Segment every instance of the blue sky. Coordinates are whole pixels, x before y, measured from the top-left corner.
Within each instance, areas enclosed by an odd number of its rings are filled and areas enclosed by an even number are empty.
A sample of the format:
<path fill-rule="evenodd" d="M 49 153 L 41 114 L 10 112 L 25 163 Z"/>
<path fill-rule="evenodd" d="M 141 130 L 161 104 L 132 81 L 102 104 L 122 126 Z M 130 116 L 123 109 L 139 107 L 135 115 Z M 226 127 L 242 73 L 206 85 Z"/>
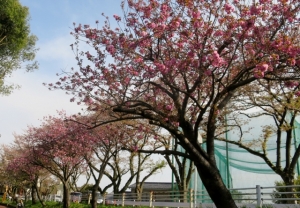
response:
<path fill-rule="evenodd" d="M 104 18 L 102 15 L 103 11 L 107 15 L 112 17 L 113 14 L 119 14 L 122 12 L 120 6 L 121 0 L 73 0 L 75 1 L 65 0 L 60 1 L 56 0 L 49 1 L 43 0 L 21 0 L 21 3 L 29 8 L 31 17 L 30 24 L 32 33 L 39 37 L 38 46 L 40 50 L 37 57 L 41 65 L 40 70 L 44 72 L 48 65 L 53 65 L 53 58 L 57 64 L 56 66 L 60 68 L 71 68 L 70 61 L 75 59 L 70 49 L 69 45 L 75 41 L 70 34 L 73 27 L 73 23 L 80 24 L 88 24 L 94 27 L 96 19 L 103 23 Z M 46 71 L 52 73 L 53 69 Z M 64 59 L 66 55 L 66 59 Z"/>
<path fill-rule="evenodd" d="M 73 22 L 78 23 L 94 25 L 96 20 L 103 22 L 104 18 L 102 12 L 109 16 L 116 14 L 121 14 L 120 4 L 121 0 L 47 0 L 20 0 L 21 4 L 29 8 L 30 16 L 30 24 L 31 32 L 38 37 L 37 47 L 39 48 L 36 59 L 39 63 L 39 70 L 32 73 L 25 73 L 22 69 L 15 72 L 6 82 L 13 83 L 21 85 L 21 89 L 15 91 L 10 96 L 4 97 L 0 97 L 0 114 L 2 119 L 0 121 L 0 132 L 1 136 L 0 143 L 5 144 L 9 144 L 14 140 L 13 133 L 22 134 L 28 125 L 38 125 L 43 116 L 55 114 L 57 110 L 65 110 L 70 113 L 75 113 L 80 111 L 80 107 L 73 103 L 69 102 L 70 97 L 66 96 L 64 92 L 60 91 L 50 91 L 41 84 L 45 82 L 49 83 L 57 81 L 56 73 L 60 73 L 62 69 L 69 69 L 76 65 L 74 61 L 74 56 L 69 45 L 75 41 L 70 34 Z"/>

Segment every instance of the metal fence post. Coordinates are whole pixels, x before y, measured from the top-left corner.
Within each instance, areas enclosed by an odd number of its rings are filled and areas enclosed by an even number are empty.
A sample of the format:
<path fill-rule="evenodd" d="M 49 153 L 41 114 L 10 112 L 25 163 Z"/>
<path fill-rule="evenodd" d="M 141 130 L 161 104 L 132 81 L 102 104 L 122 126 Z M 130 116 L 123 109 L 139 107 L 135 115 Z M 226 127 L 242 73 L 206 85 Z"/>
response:
<path fill-rule="evenodd" d="M 122 207 L 124 207 L 125 201 L 125 193 L 122 193 Z"/>
<path fill-rule="evenodd" d="M 256 189 L 257 203 L 257 207 L 261 208 L 262 206 L 261 193 L 261 189 L 260 185 L 256 185 Z"/>
<path fill-rule="evenodd" d="M 193 193 L 194 195 L 193 189 L 190 189 L 190 208 L 191 208 L 195 207 L 193 205 L 194 200 L 193 199 Z"/>

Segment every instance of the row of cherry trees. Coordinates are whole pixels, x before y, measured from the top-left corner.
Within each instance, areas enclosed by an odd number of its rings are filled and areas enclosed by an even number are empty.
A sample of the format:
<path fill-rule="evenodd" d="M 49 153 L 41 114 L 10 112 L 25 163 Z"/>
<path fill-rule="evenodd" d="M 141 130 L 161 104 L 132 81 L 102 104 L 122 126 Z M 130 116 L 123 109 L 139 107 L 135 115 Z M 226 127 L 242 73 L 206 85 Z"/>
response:
<path fill-rule="evenodd" d="M 2 166 L 11 180 L 16 180 L 15 185 L 20 185 L 25 182 L 24 186 L 31 187 L 32 201 L 36 201 L 35 196 L 37 195 L 40 201 L 44 204 L 41 194 L 44 195 L 50 194 L 50 186 L 43 191 L 39 188 L 41 183 L 45 186 L 50 184 L 45 183 L 44 178 L 49 176 L 59 179 L 63 186 L 63 203 L 64 207 L 69 207 L 69 203 L 70 190 L 75 186 L 79 176 L 86 172 L 93 177 L 95 183 L 93 187 L 93 197 L 96 198 L 96 192 L 99 191 L 103 194 L 112 186 L 114 193 L 123 193 L 135 179 L 140 191 L 142 184 L 137 182 L 143 182 L 148 178 L 166 165 L 164 161 L 154 161 L 150 158 L 151 154 L 136 153 L 136 149 L 145 149 L 149 148 L 154 149 L 161 147 L 161 143 L 153 137 L 158 129 L 149 128 L 149 125 L 136 124 L 136 122 L 122 122 L 110 124 L 97 128 L 93 129 L 88 128 L 89 120 L 93 117 L 73 116 L 67 116 L 64 112 L 60 112 L 58 116 L 49 116 L 44 118 L 42 124 L 38 127 L 28 127 L 27 131 L 20 135 L 16 135 L 14 144 L 3 148 L 2 159 L 6 161 L 4 166 Z M 112 182 L 104 187 L 99 185 L 104 175 Z M 96 207 L 97 200 L 93 200 L 93 206 Z M 125 175 L 130 178 L 124 182 Z"/>
<path fill-rule="evenodd" d="M 78 62 L 78 67 L 64 73 L 56 84 L 49 84 L 50 89 L 62 89 L 74 95 L 70 102 L 85 103 L 93 111 L 100 115 L 104 111 L 110 111 L 110 121 L 145 119 L 149 124 L 163 128 L 175 138 L 175 142 L 185 149 L 184 154 L 168 147 L 163 150 L 138 150 L 138 152 L 154 152 L 166 155 L 180 155 L 193 161 L 208 192 L 217 207 L 236 207 L 231 195 L 225 186 L 217 169 L 214 151 L 214 141 L 224 130 L 224 116 L 232 106 L 238 107 L 230 112 L 245 109 L 243 105 L 252 101 L 251 106 L 264 106 L 283 100 L 276 95 L 270 96 L 265 92 L 276 93 L 281 87 L 290 92 L 292 101 L 299 96 L 299 20 L 300 1 L 296 0 L 225 1 L 221 0 L 125 0 L 121 5 L 124 11 L 123 15 L 113 15 L 118 27 L 112 26 L 108 17 L 102 25 L 94 28 L 88 25 L 75 25 L 73 33 L 76 42 L 72 46 Z M 203 149 L 198 141 L 198 130 L 205 132 L 203 136 L 206 140 L 207 148 Z M 110 122 L 99 117 L 93 121 L 94 128 Z M 276 173 L 283 173 L 279 159 L 275 167 L 272 166 Z M 289 173 L 298 158 L 298 152 L 291 164 L 286 166 Z M 89 50 L 80 51 L 81 43 L 90 46 Z M 266 153 L 257 155 L 267 160 Z M 282 122 L 278 124 L 278 129 L 282 129 Z M 242 146 L 251 152 L 247 145 Z M 270 136 L 265 133 L 265 140 Z M 278 160 L 281 154 L 278 149 Z M 289 145 L 290 138 L 285 144 Z"/>
<path fill-rule="evenodd" d="M 124 11 L 123 15 L 113 15 L 118 28 L 111 25 L 109 18 L 99 27 L 94 28 L 88 25 L 75 25 L 73 33 L 76 42 L 71 45 L 78 62 L 78 67 L 63 73 L 57 83 L 48 85 L 50 89 L 61 89 L 73 95 L 71 101 L 86 105 L 91 115 L 82 120 L 76 117 L 68 118 L 68 122 L 57 122 L 61 127 L 51 127 L 49 118 L 41 128 L 29 128 L 28 144 L 35 144 L 30 153 L 23 151 L 26 157 L 32 157 L 35 165 L 44 164 L 53 173 L 52 165 L 63 162 L 55 156 L 49 161 L 46 156 L 52 154 L 41 147 L 58 147 L 64 151 L 65 144 L 72 145 L 77 140 L 76 147 L 67 150 L 81 151 L 86 155 L 78 154 L 74 158 L 68 154 L 63 155 L 70 165 L 74 160 L 87 161 L 96 153 L 96 158 L 88 162 L 86 167 L 90 169 L 97 184 L 105 174 L 115 182 L 112 186 L 116 192 L 121 191 L 117 186 L 117 178 L 109 173 L 119 171 L 110 164 L 105 162 L 111 159 L 121 161 L 115 150 L 131 150 L 128 157 L 139 156 L 141 162 L 144 156 L 140 158 L 140 153 L 155 153 L 162 154 L 168 159 L 169 154 L 192 160 L 210 196 L 217 207 L 236 207 L 231 195 L 224 184 L 217 168 L 214 150 L 214 139 L 229 141 L 219 136 L 232 127 L 241 130 L 240 140 L 231 142 L 264 159 L 268 165 L 288 183 L 292 184 L 295 164 L 299 157 L 299 147 L 292 159 L 288 159 L 283 168 L 280 155 L 285 154 L 286 158 L 290 158 L 291 153 L 293 121 L 298 113 L 299 87 L 300 69 L 299 18 L 300 2 L 296 0 L 225 1 L 221 0 L 126 0 L 121 5 Z M 223 118 L 229 113 L 242 111 L 258 107 L 273 118 L 277 129 L 271 130 L 265 127 L 261 138 L 253 138 L 261 148 L 260 152 L 243 141 L 241 123 L 232 114 L 230 128 Z M 277 158 L 275 164 L 268 158 L 266 142 L 275 131 L 277 135 Z M 67 141 L 61 143 L 62 147 L 52 142 L 43 144 L 34 140 L 38 138 L 58 138 L 62 142 L 64 134 Z M 185 151 L 178 151 L 171 146 L 170 140 L 165 136 L 165 131 L 175 139 L 173 145 L 182 147 Z M 203 134 L 207 149 L 202 148 L 198 140 L 199 128 Z M 58 177 L 63 181 L 70 175 L 71 167 L 62 165 L 66 173 Z M 190 173 L 181 178 L 175 177 L 184 189 Z M 80 51 L 81 44 L 89 45 L 89 51 Z M 80 135 L 81 133 L 92 142 L 80 144 L 85 141 Z M 287 113 L 291 113 L 290 121 L 285 119 Z M 282 138 L 282 132 L 287 132 L 287 138 Z M 286 145 L 286 151 L 282 152 L 282 144 Z M 40 157 L 33 157 L 34 153 L 39 153 Z M 250 117 L 260 114 L 246 114 Z M 125 128 L 130 131 L 118 132 Z M 115 135 L 107 140 L 107 135 Z M 95 140 L 99 146 L 92 145 Z M 137 173 L 129 173 L 136 176 L 140 178 Z M 111 171 L 106 172 L 106 165 Z M 129 132 L 135 133 L 133 138 Z M 148 144 L 145 149 L 142 144 Z M 113 140 L 118 139 L 117 145 Z"/>

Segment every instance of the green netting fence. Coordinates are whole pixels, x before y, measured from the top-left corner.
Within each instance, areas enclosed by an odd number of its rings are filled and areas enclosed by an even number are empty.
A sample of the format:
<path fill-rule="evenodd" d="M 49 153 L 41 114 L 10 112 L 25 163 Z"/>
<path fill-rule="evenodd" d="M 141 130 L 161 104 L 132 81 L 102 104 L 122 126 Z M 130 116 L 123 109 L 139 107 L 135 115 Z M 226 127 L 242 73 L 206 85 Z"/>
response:
<path fill-rule="evenodd" d="M 246 150 L 241 148 L 236 145 L 216 140 L 215 143 L 215 154 L 217 165 L 219 169 L 220 173 L 225 185 L 229 188 L 234 188 L 239 185 L 240 182 L 236 176 L 233 181 L 232 178 L 232 170 L 235 169 L 239 171 L 243 172 L 243 174 L 251 173 L 267 175 L 276 175 L 272 169 L 259 157 L 251 154 Z M 243 135 L 243 142 L 250 143 L 261 136 L 263 125 L 272 125 L 272 122 L 269 117 L 261 117 L 253 119 L 244 128 L 252 128 L 247 134 Z M 268 156 L 275 165 L 276 158 L 276 135 L 274 134 L 268 139 L 266 147 L 267 147 Z M 195 171 L 191 181 L 189 185 L 189 188 L 196 190 L 197 193 L 200 194 L 206 191 L 201 180 Z M 300 126 L 299 122 L 295 121 L 293 131 L 293 144 L 291 150 L 292 155 L 300 143 Z M 233 130 L 229 130 L 225 136 L 226 139 L 236 141 L 240 139 L 237 135 L 237 132 Z M 203 203 L 208 203 L 212 201 L 209 199 L 201 198 L 201 194 L 197 196 L 197 201 L 201 201 Z M 254 149 L 258 151 L 262 151 L 260 146 L 253 143 L 252 149 Z M 298 161 L 295 171 L 296 177 L 300 172 L 299 167 L 299 163 Z M 282 154 L 281 162 L 284 163 L 285 161 L 285 154 Z M 206 147 L 206 143 L 202 144 L 204 150 Z M 285 151 L 285 146 L 282 146 L 282 151 Z M 291 119 L 288 115 L 286 119 Z M 283 132 L 283 139 L 285 135 Z"/>

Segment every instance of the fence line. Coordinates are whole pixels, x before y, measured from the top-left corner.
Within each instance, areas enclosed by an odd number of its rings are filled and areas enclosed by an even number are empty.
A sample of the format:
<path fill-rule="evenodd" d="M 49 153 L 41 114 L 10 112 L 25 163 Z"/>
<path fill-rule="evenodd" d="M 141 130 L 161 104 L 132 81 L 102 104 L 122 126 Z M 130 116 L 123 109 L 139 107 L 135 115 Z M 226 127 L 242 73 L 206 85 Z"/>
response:
<path fill-rule="evenodd" d="M 135 206 L 164 207 L 182 207 L 195 208 L 197 207 L 202 208 L 215 207 L 207 192 L 203 190 L 195 192 L 192 188 L 191 190 L 185 192 L 173 191 L 157 191 L 145 192 L 138 196 L 136 193 L 131 193 L 131 192 L 119 194 L 108 194 L 103 196 L 103 204 L 113 204 L 122 206 L 129 205 Z M 267 203 L 269 205 L 267 207 L 278 207 L 300 208 L 300 205 L 294 204 L 294 203 L 300 202 L 300 198 L 297 197 L 300 196 L 300 192 L 285 191 L 286 188 L 290 189 L 290 188 L 294 189 L 300 187 L 300 185 L 290 186 L 279 186 L 263 187 L 259 185 L 255 187 L 241 188 L 229 189 L 238 207 L 245 208 L 261 208 L 266 207 Z M 281 204 L 283 203 L 290 203 L 288 204 Z"/>

